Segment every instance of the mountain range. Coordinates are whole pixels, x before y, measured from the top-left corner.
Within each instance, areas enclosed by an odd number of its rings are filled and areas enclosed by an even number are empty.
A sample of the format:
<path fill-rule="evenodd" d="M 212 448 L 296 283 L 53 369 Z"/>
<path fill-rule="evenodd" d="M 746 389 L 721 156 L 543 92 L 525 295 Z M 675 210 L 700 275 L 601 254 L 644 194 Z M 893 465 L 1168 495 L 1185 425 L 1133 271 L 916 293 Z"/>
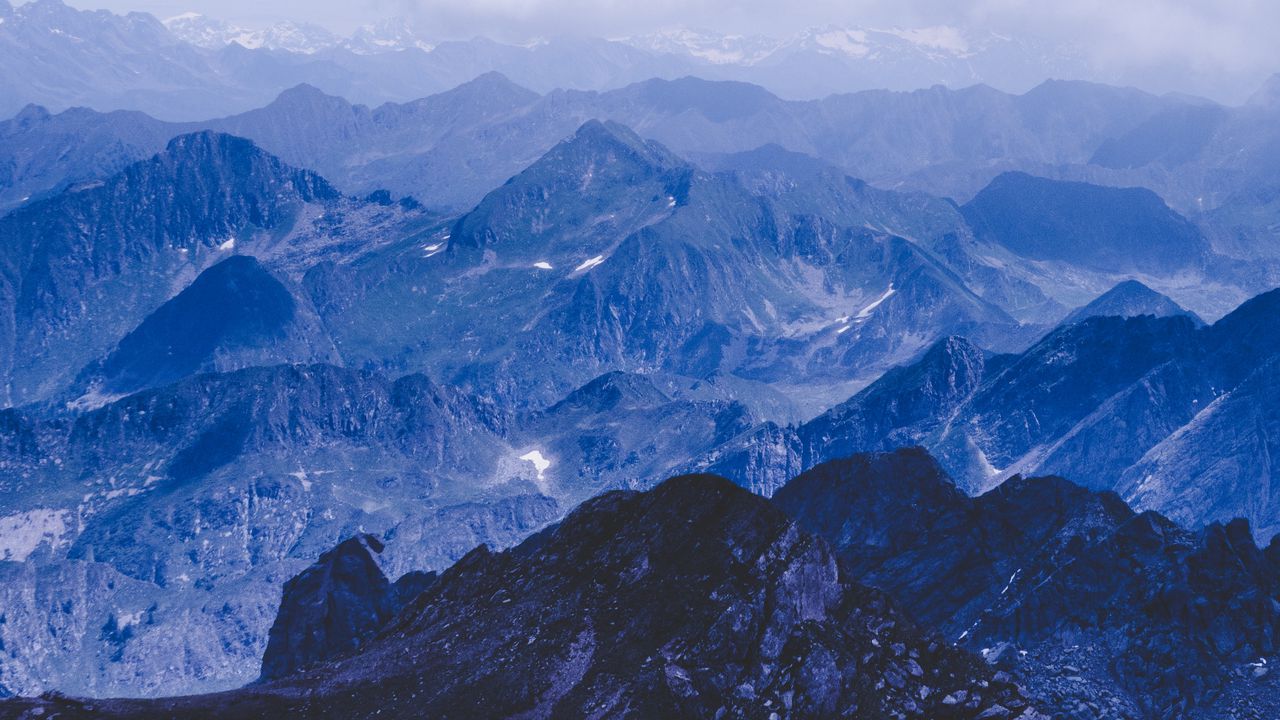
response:
<path fill-rule="evenodd" d="M 852 398 L 808 422 L 793 426 L 763 425 L 694 463 L 768 494 L 809 466 L 861 450 L 888 449 L 910 443 L 929 447 L 963 490 L 976 493 L 992 489 L 1016 475 L 1050 473 L 1070 478 L 1090 488 L 1113 490 L 1139 510 L 1155 510 L 1190 526 L 1244 517 L 1263 541 L 1275 535 L 1279 516 L 1271 502 L 1269 458 L 1274 428 L 1264 400 L 1276 362 L 1277 290 L 1251 299 L 1209 327 L 1188 316 L 1090 317 L 1054 330 L 1021 354 L 992 355 L 959 336 L 936 343 L 918 362 L 891 371 Z"/>
<path fill-rule="evenodd" d="M 733 170 L 734 156 L 771 146 L 818 157 L 877 188 L 925 192 L 966 202 L 968 222 L 987 237 L 1025 231 L 1027 221 L 1075 212 L 1070 204 L 1109 203 L 1115 213 L 1141 208 L 1143 227 L 1124 227 L 1125 236 L 1146 232 L 1183 238 L 1175 253 L 1135 265 L 1093 259 L 1093 269 L 1111 270 L 1106 278 L 1086 281 L 1055 265 L 1061 260 L 1020 245 L 1017 250 L 1049 263 L 1032 281 L 1066 307 L 1078 306 L 1131 275 L 1206 317 L 1218 317 L 1249 296 L 1273 286 L 1280 275 L 1266 231 L 1277 219 L 1265 192 L 1265 166 L 1237 160 L 1220 146 L 1247 138 L 1250 158 L 1267 153 L 1275 106 L 1260 102 L 1236 109 L 1217 107 L 1201 139 L 1185 139 L 1178 163 L 1139 154 L 1125 164 L 1107 158 L 1148 125 L 1204 106 L 1186 99 L 1078 83 L 1049 82 L 1019 97 L 984 88 L 893 93 L 876 91 L 806 103 L 786 102 L 753 85 L 692 79 L 652 80 L 604 93 L 557 91 L 542 96 L 491 73 L 452 90 L 409 103 L 366 108 L 303 86 L 289 90 L 265 108 L 219 120 L 174 125 L 137 115 L 76 110 L 55 115 L 30 107 L 0 127 L 8 149 L 9 178 L 0 178 L 0 203 L 9 208 L 82 183 L 100 180 L 163 149 L 171 137 L 207 129 L 244 136 L 291 164 L 319 172 L 347 194 L 364 196 L 384 188 L 447 214 L 469 211 L 492 189 L 530 165 L 589 119 L 618 122 L 662 143 L 682 158 L 708 170 Z M 1023 195 L 1037 192 L 1059 198 L 1060 206 L 1037 205 L 1026 218 L 1003 217 L 1004 228 L 982 223 L 983 202 L 997 213 Z M 1025 302 L 1036 319 L 1017 309 L 1019 320 L 1057 321 L 1062 309 L 1043 306 L 1033 295 L 1006 304 Z M 1097 232 L 1123 226 L 1109 222 L 1074 238 L 1083 249 L 1103 240 Z M 1131 194 L 1122 200 L 1092 195 L 1091 184 L 1125 189 Z M 961 144 L 957 136 L 980 131 L 987 141 Z M 1157 221 L 1166 204 L 1177 212 Z M 1048 227 L 1046 239 L 1065 229 Z M 1158 197 L 1132 186 L 1152 187 Z"/>
<path fill-rule="evenodd" d="M 0 715 L 127 716 L 325 715 L 793 717 L 1162 718 L 1274 717 L 1280 703 L 1270 671 L 1280 619 L 1279 511 L 1272 498 L 1280 337 L 1274 157 L 1280 82 L 1272 80 L 1242 106 L 1077 81 L 1039 81 L 1043 60 L 1077 62 L 1059 49 L 952 29 L 812 30 L 784 40 L 680 31 L 621 39 L 555 38 L 525 45 L 426 38 L 413 23 L 386 21 L 345 38 L 301 24 L 251 30 L 188 14 L 168 19 L 74 10 L 54 0 L 0 3 L 0 113 L 0 219 L 0 697 Z M 970 79 L 1036 75 L 1011 94 Z"/>
<path fill-rule="evenodd" d="M 1203 234 L 1151 194 L 1007 173 L 963 207 L 922 193 L 879 190 L 824 162 L 775 146 L 716 156 L 706 170 L 615 122 L 589 120 L 461 214 L 436 214 L 384 191 L 349 197 L 312 171 L 296 169 L 244 139 L 207 130 L 177 136 L 154 156 L 23 205 L 0 220 L 5 246 L 6 377 L 4 555 L 16 561 L 6 643 L 51 632 L 43 591 L 74 597 L 57 651 L 10 656 L 0 683 L 23 694 L 54 686 L 86 695 L 227 689 L 249 679 L 243 657 L 260 655 L 267 642 L 276 583 L 357 529 L 385 538 L 389 569 L 441 571 L 479 542 L 505 547 L 605 489 L 646 488 L 695 461 L 767 495 L 793 474 L 827 458 L 909 442 L 931 446 L 964 489 L 982 491 L 1015 472 L 1056 471 L 1191 524 L 1245 515 L 1262 536 L 1273 532 L 1275 514 L 1228 484 L 1209 485 L 1218 451 L 1248 453 L 1236 443 L 1207 454 L 1174 430 L 1222 432 L 1265 383 L 1266 295 L 1206 328 L 1153 291 L 1125 283 L 1083 312 L 1173 314 L 1171 318 L 1090 318 L 1035 340 L 1078 297 L 1128 276 L 1200 277 L 1222 261 Z M 1074 437 L 1113 437 L 1112 396 L 1165 372 L 1200 378 L 1174 402 L 1128 390 L 1162 412 L 1137 409 L 1149 426 L 1106 454 Z M 1098 204 L 1168 247 L 1150 256 L 1082 210 Z M 1132 259 L 1127 274 L 1099 268 L 1088 253 L 1045 255 L 1054 238 Z M 1196 451 L 1208 469 L 1165 462 L 1158 482 L 1132 480 L 1142 463 Z M 1204 493 L 1195 510 L 1173 507 L 1189 483 Z M 1209 403 L 1230 413 L 1217 424 L 1192 422 Z M 1040 245 L 1025 245 L 1026 234 L 992 219 L 1041 229 Z M 190 660 L 159 668 L 154 660 L 177 652 Z M 68 592 L 67 576 L 97 578 Z M 1061 395 L 1062 381 L 1086 391 Z M 1021 203 L 1038 192 L 1053 202 Z"/>
<path fill-rule="evenodd" d="M 1189 532 L 1156 512 L 1134 513 L 1114 493 L 1087 490 L 1058 477 L 1012 478 L 990 492 L 971 498 L 959 492 L 937 463 L 919 448 L 836 460 L 818 466 L 785 484 L 773 500 L 803 528 L 828 540 L 853 574 L 898 599 L 910 615 L 1015 676 L 1040 708 L 1057 716 L 1231 718 L 1272 715 L 1278 699 L 1266 660 L 1276 653 L 1278 544 L 1256 547 L 1247 522 L 1238 520 Z"/>
<path fill-rule="evenodd" d="M 1054 44 L 943 27 L 911 29 L 814 28 L 789 38 L 736 38 L 681 30 L 634 38 L 608 39 L 563 35 L 512 44 L 484 38 L 452 39 L 426 37 L 413 21 L 390 17 L 367 25 L 345 38 L 307 23 L 281 22 L 262 28 L 247 28 L 187 12 L 162 21 L 149 14 L 79 11 L 56 0 L 36 0 L 24 4 L 0 6 L 0 51 L 13 72 L 0 88 L 0 113 L 8 114 L 31 102 L 62 109 L 82 104 L 104 110 L 142 110 L 174 120 L 211 117 L 210 109 L 248 109 L 291 86 L 305 81 L 360 102 L 404 101 L 442 90 L 487 71 L 500 71 L 541 92 L 561 88 L 603 90 L 654 77 L 673 78 L 694 74 L 715 79 L 754 81 L 790 98 L 803 99 L 873 88 L 909 90 L 943 83 L 957 88 L 982 82 L 1020 92 L 1046 77 L 1097 77 L 1097 72 L 1078 54 L 1065 53 Z M 67 62 L 40 62 L 43 56 L 65 58 Z"/>

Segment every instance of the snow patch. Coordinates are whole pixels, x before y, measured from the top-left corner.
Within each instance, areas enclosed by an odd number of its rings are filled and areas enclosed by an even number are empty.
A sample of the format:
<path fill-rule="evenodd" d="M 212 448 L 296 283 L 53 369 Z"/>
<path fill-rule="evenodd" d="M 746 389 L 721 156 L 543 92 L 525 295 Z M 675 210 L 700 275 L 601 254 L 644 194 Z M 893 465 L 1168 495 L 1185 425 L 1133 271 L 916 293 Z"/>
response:
<path fill-rule="evenodd" d="M 532 463 L 537 473 L 538 480 L 543 480 L 545 471 L 552 465 L 551 461 L 543 456 L 539 450 L 533 450 L 519 457 L 519 459 Z"/>
<path fill-rule="evenodd" d="M 540 261 L 533 264 L 533 267 L 538 269 L 545 270 L 552 270 L 553 266 L 549 262 L 545 261 Z"/>
<path fill-rule="evenodd" d="M 0 518 L 0 560 L 23 562 L 38 548 L 46 544 L 55 549 L 64 544 L 63 538 L 68 532 L 69 511 L 40 508 L 10 515 Z"/>
<path fill-rule="evenodd" d="M 92 411 L 126 397 L 124 394 L 114 394 L 102 392 L 101 388 L 95 386 L 78 398 L 66 403 L 67 409 L 74 411 Z"/>
<path fill-rule="evenodd" d="M 854 320 L 859 321 L 866 320 L 876 308 L 895 294 L 896 290 L 891 283 L 889 288 L 873 302 L 865 307 L 855 316 Z"/>
<path fill-rule="evenodd" d="M 575 272 L 583 272 L 598 266 L 603 263 L 605 259 L 604 256 L 596 256 L 585 261 L 575 268 Z"/>
<path fill-rule="evenodd" d="M 1001 591 L 1000 595 L 1005 595 L 1009 590 L 1021 572 L 1021 569 L 1017 569 L 1010 577 L 1006 585 Z"/>
<path fill-rule="evenodd" d="M 131 612 L 116 611 L 115 615 L 118 629 L 122 631 L 128 627 L 140 625 L 143 618 L 143 611 Z"/>
<path fill-rule="evenodd" d="M 218 248 L 221 251 L 229 251 L 234 249 L 236 244 L 236 239 L 232 237 L 226 240 L 219 245 Z"/>
<path fill-rule="evenodd" d="M 821 33 L 814 37 L 814 42 L 821 47 L 837 51 L 853 58 L 862 58 L 869 54 L 870 48 L 866 43 L 866 32 L 854 30 L 848 31 L 838 30 Z"/>
<path fill-rule="evenodd" d="M 962 56 L 967 55 L 970 50 L 969 43 L 959 29 L 947 26 L 934 26 L 911 29 L 895 29 L 883 31 L 920 47 L 945 51 Z"/>

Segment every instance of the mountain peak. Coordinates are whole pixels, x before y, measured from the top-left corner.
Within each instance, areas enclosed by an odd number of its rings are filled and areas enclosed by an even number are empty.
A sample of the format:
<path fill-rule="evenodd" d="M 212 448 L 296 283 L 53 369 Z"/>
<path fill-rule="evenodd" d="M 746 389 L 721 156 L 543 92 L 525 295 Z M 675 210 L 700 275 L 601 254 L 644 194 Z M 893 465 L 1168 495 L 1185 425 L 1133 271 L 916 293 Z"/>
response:
<path fill-rule="evenodd" d="M 241 255 L 228 258 L 204 271 L 190 285 L 148 317 L 141 325 L 122 339 L 116 349 L 101 365 L 101 379 L 113 393 L 133 392 L 141 388 L 164 384 L 203 371 L 213 370 L 215 356 L 266 345 L 283 343 L 295 318 L 295 301 L 287 289 L 252 256 Z"/>
<path fill-rule="evenodd" d="M 629 128 L 618 123 L 592 119 L 581 125 L 571 137 L 564 139 L 505 184 L 487 195 L 473 211 L 461 219 L 454 228 L 449 247 L 482 247 L 516 241 L 542 251 L 555 250 L 541 242 L 529 244 L 535 238 L 549 239 L 592 218 L 611 215 L 614 223 L 651 221 L 654 213 L 673 207 L 687 190 L 692 167 L 658 143 L 646 141 Z M 592 249 L 579 232 L 574 235 L 575 250 Z"/>
<path fill-rule="evenodd" d="M 579 127 L 570 141 L 574 143 L 605 143 L 623 146 L 640 154 L 649 154 L 651 150 L 650 146 L 631 129 L 619 123 L 608 120 L 590 119 Z"/>
<path fill-rule="evenodd" d="M 126 170 L 136 172 L 141 168 L 162 166 L 183 177 L 216 175 L 224 181 L 233 180 L 293 185 L 295 190 L 307 201 L 337 199 L 341 194 L 321 177 L 310 171 L 297 169 L 287 165 L 249 140 L 241 137 L 209 130 L 176 136 L 166 145 L 165 150 L 150 161 L 144 161 Z"/>
<path fill-rule="evenodd" d="M 1210 339 L 1210 346 L 1229 375 L 1238 378 L 1280 353 L 1280 287 L 1256 296 L 1248 300 L 1207 329 Z"/>
<path fill-rule="evenodd" d="M 21 127 L 28 127 L 48 119 L 53 116 L 48 109 L 41 105 L 30 103 L 22 108 L 13 118 Z"/>
<path fill-rule="evenodd" d="M 329 94 L 309 83 L 303 82 L 282 91 L 271 104 L 275 105 L 288 104 L 307 104 L 317 102 L 339 102 L 347 105 L 345 100 L 340 97 Z"/>
<path fill-rule="evenodd" d="M 752 116 L 770 107 L 782 104 L 781 100 L 763 87 L 746 82 L 722 80 L 708 80 L 691 76 L 687 76 L 673 80 L 651 79 L 626 88 L 620 92 L 638 94 L 643 100 L 670 115 L 675 115 L 689 111 L 696 111 L 713 122 L 719 123 Z"/>
<path fill-rule="evenodd" d="M 888 548 L 896 545 L 898 536 L 921 532 L 943 511 L 950 512 L 967 501 L 934 458 L 923 448 L 911 447 L 883 453 L 865 453 L 820 464 L 791 480 L 773 496 L 773 502 L 808 531 L 823 537 L 838 547 L 865 546 Z"/>
<path fill-rule="evenodd" d="M 490 70 L 479 75 L 472 79 L 457 86 L 454 90 L 474 90 L 497 91 L 517 93 L 534 98 L 539 97 L 539 94 L 514 82 L 505 74 L 496 70 Z"/>
<path fill-rule="evenodd" d="M 285 583 L 280 610 L 270 632 L 262 663 L 261 679 L 270 679 L 285 676 L 312 662 L 356 647 L 360 641 L 377 630 L 391 616 L 390 585 L 374 557 L 384 550 L 384 544 L 374 536 L 363 534 L 349 538 L 324 554 L 309 569 Z"/>
<path fill-rule="evenodd" d="M 1181 307 L 1169 297 L 1150 288 L 1139 281 L 1131 279 L 1121 282 L 1086 305 L 1072 312 L 1062 323 L 1066 324 L 1075 323 L 1090 317 L 1101 316 L 1132 317 L 1142 315 L 1153 315 L 1157 317 L 1187 316 L 1193 319 L 1199 326 L 1204 322 L 1193 313 Z"/>
<path fill-rule="evenodd" d="M 202 130 L 195 132 L 176 136 L 167 143 L 165 152 L 170 154 L 219 152 L 244 152 L 265 153 L 259 149 L 248 139 L 211 130 Z"/>
<path fill-rule="evenodd" d="M 572 407 L 588 408 L 593 411 L 605 411 L 615 408 L 620 405 L 653 407 L 670 402 L 670 398 L 657 388 L 649 378 L 643 375 L 619 371 L 613 371 L 597 377 L 571 393 L 553 408 L 552 412 L 561 408 Z"/>

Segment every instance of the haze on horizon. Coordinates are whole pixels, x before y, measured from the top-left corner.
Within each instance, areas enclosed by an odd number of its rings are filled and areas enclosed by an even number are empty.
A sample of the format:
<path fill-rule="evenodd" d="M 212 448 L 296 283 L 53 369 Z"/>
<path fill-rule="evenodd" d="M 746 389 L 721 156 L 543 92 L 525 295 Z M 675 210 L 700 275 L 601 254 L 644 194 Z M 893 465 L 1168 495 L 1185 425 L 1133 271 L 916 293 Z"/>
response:
<path fill-rule="evenodd" d="M 149 12 L 163 18 L 191 11 L 254 27 L 285 20 L 313 23 L 344 34 L 363 24 L 398 16 L 412 19 L 425 35 L 437 39 L 459 39 L 481 35 L 511 42 L 560 35 L 612 37 L 645 34 L 675 27 L 703 28 L 720 33 L 784 35 L 821 25 L 915 28 L 948 25 L 976 34 L 991 32 L 1073 49 L 1087 57 L 1105 75 L 1092 79 L 1141 87 L 1156 92 L 1177 91 L 1204 95 L 1223 102 L 1240 103 L 1280 67 L 1280 46 L 1274 42 L 1274 29 L 1280 26 L 1280 4 L 1258 0 L 1074 0 L 1068 3 L 1042 3 L 1023 0 L 807 0 L 650 0 L 643 3 L 605 0 L 265 0 L 69 0 L 79 8 Z"/>

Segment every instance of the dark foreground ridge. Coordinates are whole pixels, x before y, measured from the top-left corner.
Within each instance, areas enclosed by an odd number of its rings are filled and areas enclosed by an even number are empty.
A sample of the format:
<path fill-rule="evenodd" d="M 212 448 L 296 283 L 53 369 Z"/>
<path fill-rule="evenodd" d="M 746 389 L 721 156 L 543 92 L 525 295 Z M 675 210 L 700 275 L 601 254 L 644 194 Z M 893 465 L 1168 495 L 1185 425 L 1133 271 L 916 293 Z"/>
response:
<path fill-rule="evenodd" d="M 419 717 L 852 718 L 1040 718 L 1005 674 L 917 628 L 881 593 L 851 581 L 826 542 L 804 532 L 773 505 L 717 476 L 679 476 L 646 493 L 612 492 L 585 503 L 562 522 L 503 554 L 477 549 L 447 571 L 358 652 L 278 680 L 227 693 L 150 701 L 75 701 L 59 698 L 16 702 L 7 709 L 19 711 L 34 704 L 61 717 Z"/>
<path fill-rule="evenodd" d="M 890 593 L 917 620 L 1016 675 L 1041 709 L 1083 718 L 1280 718 L 1280 691 L 1268 668 L 1280 649 L 1280 543 L 1259 550 L 1245 521 L 1211 525 L 1198 533 L 1188 532 L 1155 512 L 1135 513 L 1113 493 L 1086 490 L 1058 477 L 1013 478 L 977 499 L 962 495 L 924 449 L 910 449 L 830 461 L 799 476 L 776 494 L 774 500 L 806 529 L 830 540 L 855 578 Z"/>

